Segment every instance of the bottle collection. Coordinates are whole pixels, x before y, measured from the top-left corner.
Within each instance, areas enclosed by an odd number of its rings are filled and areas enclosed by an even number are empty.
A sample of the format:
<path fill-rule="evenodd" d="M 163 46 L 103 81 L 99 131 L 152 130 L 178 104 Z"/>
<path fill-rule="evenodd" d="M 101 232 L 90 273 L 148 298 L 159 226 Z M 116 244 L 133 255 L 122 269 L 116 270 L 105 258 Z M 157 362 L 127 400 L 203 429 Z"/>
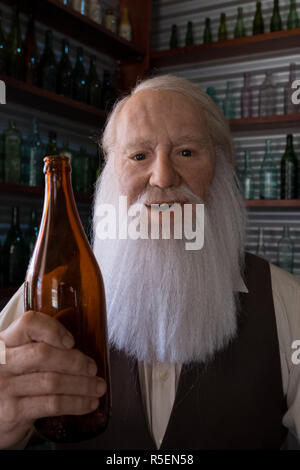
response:
<path fill-rule="evenodd" d="M 279 167 L 275 162 L 272 150 L 271 140 L 267 138 L 265 145 L 265 152 L 259 173 L 259 199 L 281 199 L 286 200 L 297 199 L 300 195 L 298 190 L 299 186 L 298 174 L 299 170 L 299 166 L 297 156 L 294 150 L 293 141 L 293 135 L 289 134 L 286 138 L 286 146 L 284 154 L 282 155 Z M 245 153 L 245 161 L 244 168 L 240 175 L 241 188 L 245 199 L 256 199 L 255 194 L 255 180 L 251 162 L 251 157 L 250 152 L 248 149 Z"/>
<path fill-rule="evenodd" d="M 43 165 L 44 167 L 43 157 L 53 155 L 66 155 L 72 157 L 72 179 L 74 191 L 86 193 L 92 193 L 94 183 L 102 168 L 102 161 L 99 155 L 89 154 L 84 146 L 80 146 L 79 151 L 71 151 L 67 140 L 62 140 L 62 147 L 58 149 L 57 142 L 57 133 L 51 130 L 48 135 L 48 141 L 45 147 L 41 139 L 37 119 L 33 116 L 31 132 L 27 138 L 23 139 L 21 133 L 17 128 L 15 121 L 10 121 L 0 140 L 0 182 L 19 184 L 30 186 L 43 186 L 44 182 Z"/>
<path fill-rule="evenodd" d="M 57 60 L 53 50 L 53 34 L 51 30 L 45 31 L 45 43 L 41 56 L 37 46 L 35 30 L 35 21 L 32 13 L 29 18 L 24 42 L 21 37 L 18 7 L 15 7 L 10 31 L 6 37 L 1 26 L 1 11 L 0 15 L 0 73 L 67 97 L 96 107 L 108 110 L 112 105 L 116 97 L 114 78 L 110 72 L 104 71 L 101 81 L 97 71 L 95 55 L 91 55 L 89 59 L 89 67 L 87 72 L 84 65 L 84 55 L 82 47 L 77 47 L 75 63 L 73 67 L 70 59 L 70 48 L 68 39 L 62 39 L 60 61 Z"/>
<path fill-rule="evenodd" d="M 279 105 L 279 99 L 278 86 L 272 81 L 272 72 L 267 70 L 263 81 L 260 85 L 258 91 L 258 111 L 257 113 L 259 117 L 276 115 L 277 105 Z M 218 97 L 216 87 L 208 87 L 205 91 L 222 110 L 226 118 L 235 120 L 238 116 L 233 90 L 233 82 L 227 81 L 226 88 L 225 97 L 223 101 Z M 253 105 L 254 99 L 254 91 L 251 85 L 251 72 L 245 72 L 243 86 L 240 93 L 240 111 L 241 118 L 249 118 L 254 117 L 254 109 Z M 292 114 L 300 112 L 300 104 L 297 104 L 292 101 L 292 94 L 294 91 L 292 84 L 296 79 L 296 63 L 291 63 L 289 67 L 289 78 L 288 82 L 284 84 L 281 99 L 283 102 L 283 110 L 284 114 Z"/>
<path fill-rule="evenodd" d="M 273 0 L 273 9 L 271 17 L 269 20 L 269 28 L 270 32 L 274 32 L 283 30 L 285 24 L 287 29 L 300 28 L 300 21 L 297 10 L 296 4 L 296 0 L 290 0 L 290 4 L 289 11 L 284 24 L 280 11 L 279 0 Z M 266 22 L 263 16 L 261 1 L 256 1 L 256 10 L 253 18 L 251 34 L 253 35 L 266 33 L 265 23 Z M 250 31 L 247 30 L 244 24 L 243 8 L 238 6 L 236 20 L 232 36 L 234 38 L 240 38 L 250 35 Z M 217 41 L 222 41 L 230 39 L 227 26 L 226 15 L 223 11 L 220 15 L 220 20 L 217 33 Z M 214 42 L 214 37 L 211 25 L 211 20 L 208 16 L 205 20 L 204 29 L 202 39 L 203 44 Z M 169 44 L 170 50 L 181 46 L 179 41 L 178 26 L 174 24 L 172 24 Z M 195 44 L 194 39 L 193 24 L 190 20 L 187 25 L 184 45 L 187 47 Z"/>
<path fill-rule="evenodd" d="M 267 252 L 265 238 L 265 231 L 263 227 L 259 228 L 258 236 L 258 240 L 256 252 L 257 255 L 275 264 L 281 268 L 293 274 L 294 272 L 294 252 L 295 254 L 294 244 L 291 237 L 290 228 L 288 225 L 283 225 L 281 237 L 278 242 L 276 248 L 276 260 L 271 259 Z"/>
<path fill-rule="evenodd" d="M 130 21 L 127 2 L 123 0 L 121 0 L 120 11 L 119 16 L 114 8 L 109 7 L 105 9 L 101 0 L 60 0 L 63 5 L 71 7 L 76 11 L 108 29 L 110 31 L 119 35 L 128 41 L 132 41 L 132 27 Z"/>

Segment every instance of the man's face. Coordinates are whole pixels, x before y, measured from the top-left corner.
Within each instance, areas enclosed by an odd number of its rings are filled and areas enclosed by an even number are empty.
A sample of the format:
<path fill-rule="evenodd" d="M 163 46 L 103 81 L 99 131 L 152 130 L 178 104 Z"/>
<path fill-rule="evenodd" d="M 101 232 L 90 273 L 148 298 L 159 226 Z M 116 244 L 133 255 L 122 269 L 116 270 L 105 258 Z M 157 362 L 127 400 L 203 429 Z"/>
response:
<path fill-rule="evenodd" d="M 148 187 L 156 187 L 160 189 L 162 196 L 157 203 L 172 202 L 163 198 L 164 189 L 175 189 L 182 184 L 186 184 L 192 192 L 204 200 L 215 171 L 215 154 L 204 116 L 200 110 L 194 102 L 178 92 L 145 90 L 139 92 L 130 98 L 123 108 L 117 120 L 115 139 L 115 169 L 119 182 L 121 193 L 127 196 L 129 205 L 135 202 L 140 193 Z"/>

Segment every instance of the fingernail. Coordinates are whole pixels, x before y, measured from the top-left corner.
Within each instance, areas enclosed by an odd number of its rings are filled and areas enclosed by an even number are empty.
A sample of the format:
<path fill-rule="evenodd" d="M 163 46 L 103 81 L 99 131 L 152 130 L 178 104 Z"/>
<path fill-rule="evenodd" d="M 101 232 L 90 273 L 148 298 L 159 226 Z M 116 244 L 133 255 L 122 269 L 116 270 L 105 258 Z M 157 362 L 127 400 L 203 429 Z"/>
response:
<path fill-rule="evenodd" d="M 69 332 L 63 337 L 62 341 L 64 346 L 68 348 L 69 348 L 73 347 L 74 343 L 74 339 L 72 335 Z"/>

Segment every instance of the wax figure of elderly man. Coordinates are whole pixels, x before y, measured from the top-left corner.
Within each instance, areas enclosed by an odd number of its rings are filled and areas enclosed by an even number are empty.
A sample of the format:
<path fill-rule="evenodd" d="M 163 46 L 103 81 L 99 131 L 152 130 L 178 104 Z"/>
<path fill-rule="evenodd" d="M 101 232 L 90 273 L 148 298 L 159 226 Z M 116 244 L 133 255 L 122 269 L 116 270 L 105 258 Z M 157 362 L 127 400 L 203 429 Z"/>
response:
<path fill-rule="evenodd" d="M 291 344 L 300 337 L 300 283 L 297 278 L 262 259 L 244 251 L 246 215 L 242 197 L 236 183 L 233 148 L 228 126 L 220 110 L 198 86 L 184 79 L 172 76 L 160 76 L 142 82 L 114 107 L 104 132 L 102 143 L 107 162 L 95 192 L 93 249 L 101 268 L 106 288 L 112 388 L 112 416 L 107 430 L 97 438 L 81 443 L 54 447 L 93 449 L 246 449 L 280 448 L 288 429 L 300 438 L 300 366 Z M 105 381 L 96 378 L 94 363 L 75 349 L 63 326 L 41 312 L 23 312 L 22 285 L 0 315 L 0 338 L 7 345 L 7 364 L 0 367 L 0 448 L 24 448 L 29 440 L 35 418 L 64 414 L 84 414 L 96 408 L 99 397 L 105 393 Z M 199 250 L 186 250 L 184 239 L 150 239 L 100 240 L 96 233 L 98 218 L 96 208 L 100 203 L 111 203 L 118 207 L 119 195 L 128 196 L 128 207 L 139 201 L 146 211 L 163 209 L 159 204 L 205 203 L 204 246 Z"/>

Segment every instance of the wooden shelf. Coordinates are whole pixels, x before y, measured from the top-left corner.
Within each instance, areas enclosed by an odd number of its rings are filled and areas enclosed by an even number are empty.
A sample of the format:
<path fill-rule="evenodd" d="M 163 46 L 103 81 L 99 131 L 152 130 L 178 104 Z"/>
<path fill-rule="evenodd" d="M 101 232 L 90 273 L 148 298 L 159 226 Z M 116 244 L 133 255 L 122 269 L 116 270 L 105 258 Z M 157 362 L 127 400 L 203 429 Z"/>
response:
<path fill-rule="evenodd" d="M 101 53 L 107 54 L 113 58 L 129 63 L 141 60 L 144 56 L 144 51 L 133 43 L 128 41 L 113 33 L 84 15 L 82 15 L 69 6 L 65 6 L 58 0 L 22 0 L 20 6 L 22 11 L 27 14 L 34 9 L 36 18 L 39 21 L 69 37 L 78 41 L 80 33 L 80 42 L 85 45 Z M 16 0 L 3 0 L 8 4 L 16 3 Z"/>
<path fill-rule="evenodd" d="M 300 210 L 300 199 L 296 199 L 294 200 L 245 200 L 245 203 L 248 208 L 270 208 L 285 209 L 287 208 Z"/>
<path fill-rule="evenodd" d="M 260 117 L 247 118 L 228 120 L 230 127 L 233 132 L 237 132 L 257 130 L 272 129 L 298 128 L 300 128 L 300 112 L 295 114 L 279 115 Z"/>
<path fill-rule="evenodd" d="M 243 38 L 234 39 L 197 45 L 175 49 L 156 51 L 152 51 L 150 56 L 151 66 L 159 68 L 160 67 L 181 65 L 198 62 L 202 62 L 248 55 L 266 52 L 277 51 L 286 49 L 299 48 L 300 40 L 300 27 L 294 29 L 256 35 Z"/>
<path fill-rule="evenodd" d="M 104 123 L 106 116 L 105 110 L 88 105 L 43 89 L 1 74 L 0 79 L 4 81 L 6 85 L 6 103 L 16 102 L 32 108 L 48 112 L 62 117 L 68 119 L 90 125 L 94 128 L 99 130 L 99 125 Z"/>
<path fill-rule="evenodd" d="M 19 184 L 7 183 L 0 183 L 0 193 L 12 194 L 39 198 L 43 198 L 44 194 L 44 189 L 41 187 L 28 186 Z M 91 203 L 93 199 L 93 195 L 88 193 L 84 193 L 74 192 L 76 202 L 85 203 Z"/>

